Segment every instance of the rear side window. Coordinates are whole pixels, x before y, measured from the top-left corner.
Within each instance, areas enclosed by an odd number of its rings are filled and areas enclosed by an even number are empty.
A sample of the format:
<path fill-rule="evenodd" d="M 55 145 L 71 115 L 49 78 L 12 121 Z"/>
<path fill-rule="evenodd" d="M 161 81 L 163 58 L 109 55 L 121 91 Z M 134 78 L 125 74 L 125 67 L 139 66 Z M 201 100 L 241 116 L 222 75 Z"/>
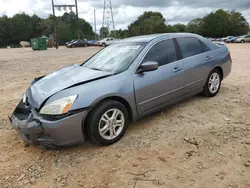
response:
<path fill-rule="evenodd" d="M 162 41 L 154 45 L 147 54 L 144 59 L 143 62 L 152 61 L 158 62 L 159 66 L 163 66 L 164 65 L 172 62 L 177 61 L 177 58 L 175 46 L 172 39 L 167 40 L 163 41 Z"/>
<path fill-rule="evenodd" d="M 185 58 L 190 57 L 195 55 L 200 54 L 204 51 L 203 50 L 201 46 L 200 41 L 196 38 L 188 37 L 186 38 L 178 38 L 176 39 L 179 44 L 182 54 L 182 57 Z"/>
<path fill-rule="evenodd" d="M 210 48 L 206 46 L 203 42 L 200 41 L 201 47 L 202 45 L 203 52 L 206 52 L 212 50 Z"/>

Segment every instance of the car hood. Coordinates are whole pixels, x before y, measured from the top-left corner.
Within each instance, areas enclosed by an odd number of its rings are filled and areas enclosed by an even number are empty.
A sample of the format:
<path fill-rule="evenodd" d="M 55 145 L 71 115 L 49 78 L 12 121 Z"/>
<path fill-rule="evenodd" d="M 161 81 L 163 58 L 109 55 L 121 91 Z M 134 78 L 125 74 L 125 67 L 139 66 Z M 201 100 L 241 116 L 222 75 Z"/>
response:
<path fill-rule="evenodd" d="M 30 88 L 28 89 L 26 94 L 28 98 L 28 101 L 32 107 L 39 109 L 46 99 L 58 92 L 67 88 L 71 87 L 75 85 L 82 84 L 99 79 L 112 75 L 112 73 L 101 71 L 94 70 L 85 68 L 81 66 L 74 64 L 76 65 L 69 66 L 44 77 L 40 79 L 30 86 Z"/>

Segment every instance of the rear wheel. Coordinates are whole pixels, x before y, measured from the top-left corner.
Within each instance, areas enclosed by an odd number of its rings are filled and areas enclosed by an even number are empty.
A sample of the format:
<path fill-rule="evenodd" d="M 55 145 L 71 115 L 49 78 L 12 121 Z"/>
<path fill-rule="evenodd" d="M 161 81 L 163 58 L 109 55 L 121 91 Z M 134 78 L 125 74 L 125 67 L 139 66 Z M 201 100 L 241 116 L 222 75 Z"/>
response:
<path fill-rule="evenodd" d="M 111 100 L 109 100 L 101 103 L 96 107 L 93 110 L 87 120 L 87 125 L 86 129 L 88 137 L 94 142 L 101 145 L 110 145 L 116 142 L 121 139 L 125 132 L 127 128 L 129 119 L 127 110 L 125 106 L 119 102 Z"/>
<path fill-rule="evenodd" d="M 207 79 L 206 85 L 204 86 L 204 90 L 202 94 L 207 97 L 214 97 L 218 93 L 220 89 L 222 76 L 221 75 L 220 71 L 216 68 L 217 69 L 213 69 L 210 73 Z"/>

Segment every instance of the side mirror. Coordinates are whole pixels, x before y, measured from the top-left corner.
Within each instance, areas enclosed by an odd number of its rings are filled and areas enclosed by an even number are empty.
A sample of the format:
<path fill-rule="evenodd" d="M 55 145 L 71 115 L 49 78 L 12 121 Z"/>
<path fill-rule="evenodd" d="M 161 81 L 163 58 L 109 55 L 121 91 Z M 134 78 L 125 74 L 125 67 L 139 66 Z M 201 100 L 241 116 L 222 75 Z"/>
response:
<path fill-rule="evenodd" d="M 149 61 L 151 62 L 146 62 L 142 63 L 138 72 L 146 72 L 153 71 L 158 69 L 158 62 Z"/>

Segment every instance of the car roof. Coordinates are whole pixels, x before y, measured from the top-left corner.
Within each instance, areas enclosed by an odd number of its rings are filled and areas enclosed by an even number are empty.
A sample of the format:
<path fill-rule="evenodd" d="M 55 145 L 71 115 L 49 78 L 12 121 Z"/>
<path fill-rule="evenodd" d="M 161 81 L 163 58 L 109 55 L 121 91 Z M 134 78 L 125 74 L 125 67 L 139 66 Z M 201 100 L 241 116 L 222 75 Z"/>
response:
<path fill-rule="evenodd" d="M 184 37 L 196 37 L 200 36 L 195 34 L 189 33 L 163 33 L 159 34 L 155 34 L 145 35 L 133 37 L 127 38 L 120 41 L 121 42 L 149 42 L 155 39 L 164 37 L 164 38 L 168 39 L 166 38 Z"/>

